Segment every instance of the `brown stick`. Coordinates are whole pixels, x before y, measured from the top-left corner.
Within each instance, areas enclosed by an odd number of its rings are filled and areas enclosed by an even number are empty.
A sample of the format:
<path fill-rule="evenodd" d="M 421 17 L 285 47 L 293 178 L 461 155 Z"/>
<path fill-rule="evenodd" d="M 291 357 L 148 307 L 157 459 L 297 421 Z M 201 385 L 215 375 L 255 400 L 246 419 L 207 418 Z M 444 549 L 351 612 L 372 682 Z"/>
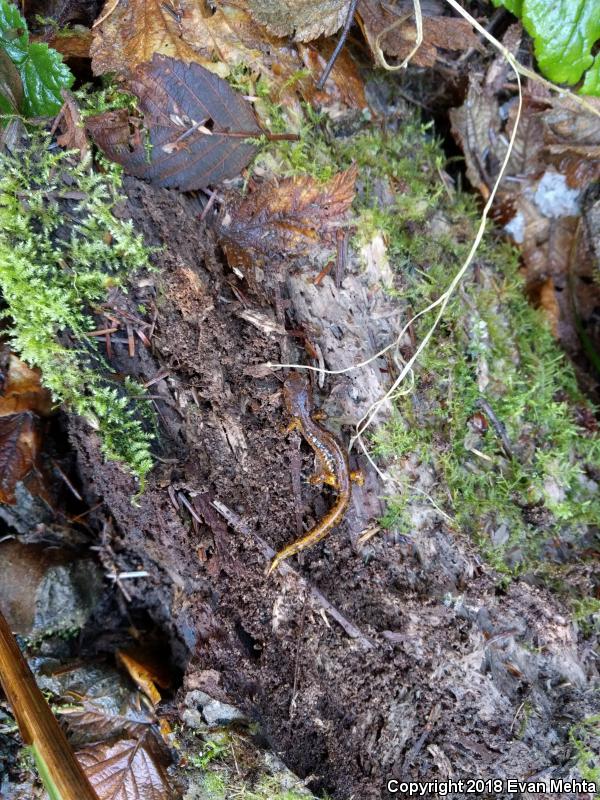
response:
<path fill-rule="evenodd" d="M 25 744 L 33 746 L 46 766 L 49 774 L 62 800 L 99 800 L 74 754 L 63 731 L 39 689 L 33 676 L 4 617 L 0 611 L 0 681 L 10 704 Z"/>
<path fill-rule="evenodd" d="M 279 568 L 282 573 L 292 573 L 304 583 L 313 599 L 343 628 L 347 635 L 356 640 L 366 649 L 373 649 L 377 645 L 370 639 L 352 622 L 330 603 L 321 592 L 294 569 L 286 562 L 282 562 Z M 254 538 L 262 551 L 266 561 L 271 561 L 275 554 L 275 550 L 255 531 L 242 520 L 240 516 L 230 509 L 223 503 L 214 499 L 212 504 L 216 509 L 229 523 L 233 529 Z"/>

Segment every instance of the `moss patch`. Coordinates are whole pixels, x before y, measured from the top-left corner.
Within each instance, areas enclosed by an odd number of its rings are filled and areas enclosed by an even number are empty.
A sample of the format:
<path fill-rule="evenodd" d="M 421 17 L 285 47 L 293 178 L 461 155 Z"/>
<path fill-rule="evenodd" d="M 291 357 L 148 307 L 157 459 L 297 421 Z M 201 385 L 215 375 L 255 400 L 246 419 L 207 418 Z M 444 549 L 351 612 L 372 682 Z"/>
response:
<path fill-rule="evenodd" d="M 120 461 L 143 483 L 152 463 L 150 452 L 151 435 L 142 419 L 149 414 L 142 387 L 127 378 L 120 387 L 106 378 L 107 369 L 100 358 L 93 339 L 86 335 L 96 326 L 87 309 L 105 297 L 109 287 L 120 286 L 131 272 L 149 266 L 149 252 L 130 224 L 114 217 L 113 210 L 119 199 L 120 171 L 110 164 L 102 174 L 95 172 L 90 162 L 80 163 L 75 157 L 57 149 L 46 135 L 34 133 L 16 155 L 0 155 L 0 288 L 5 305 L 1 315 L 9 321 L 9 334 L 13 347 L 29 365 L 41 368 L 44 385 L 50 389 L 55 400 L 86 418 L 100 434 L 105 457 Z"/>
<path fill-rule="evenodd" d="M 559 586 L 561 564 L 574 558 L 581 560 L 600 515 L 600 439 L 583 425 L 590 406 L 578 389 L 572 367 L 557 346 L 541 313 L 530 307 L 523 294 L 517 251 L 498 238 L 490 227 L 462 285 L 450 303 L 433 338 L 415 366 L 416 390 L 397 401 L 395 417 L 371 440 L 377 455 L 401 475 L 406 489 L 391 501 L 383 524 L 410 534 L 414 479 L 421 466 L 437 475 L 432 497 L 454 520 L 456 526 L 473 537 L 489 561 L 509 579 L 529 571 Z M 382 286 L 406 312 L 406 320 L 441 296 L 464 260 L 475 237 L 480 213 L 473 197 L 455 190 L 450 180 L 444 180 L 445 157 L 430 128 L 412 114 L 345 136 L 337 136 L 326 116 L 306 117 L 299 142 L 284 142 L 259 157 L 257 164 L 285 175 L 309 174 L 321 179 L 356 162 L 359 176 L 355 212 L 354 254 L 377 235 L 383 238 L 394 273 L 392 286 Z M 414 322 L 414 337 L 420 342 L 433 320 L 433 313 Z M 415 349 L 407 335 L 400 351 L 408 359 Z M 502 442 L 502 427 L 506 430 L 507 451 Z"/>

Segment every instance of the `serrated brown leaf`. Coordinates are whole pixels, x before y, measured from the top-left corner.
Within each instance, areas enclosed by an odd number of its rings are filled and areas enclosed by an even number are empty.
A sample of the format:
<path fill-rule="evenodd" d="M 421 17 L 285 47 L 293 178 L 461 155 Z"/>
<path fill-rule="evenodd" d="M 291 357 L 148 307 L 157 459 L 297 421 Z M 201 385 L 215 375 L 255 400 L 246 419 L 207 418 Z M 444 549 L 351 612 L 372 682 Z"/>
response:
<path fill-rule="evenodd" d="M 249 193 L 227 216 L 220 225 L 220 234 L 224 239 L 228 259 L 239 259 L 238 264 L 247 264 L 250 259 L 242 255 L 251 252 L 267 255 L 280 254 L 288 257 L 306 254 L 318 243 L 333 243 L 335 230 L 340 225 L 354 198 L 357 169 L 353 166 L 347 170 L 336 175 L 326 183 L 319 183 L 310 176 L 287 179 L 275 184 L 265 182 Z"/>
<path fill-rule="evenodd" d="M 376 53 L 378 41 L 384 53 L 400 61 L 409 55 L 416 41 L 416 30 L 411 4 L 406 11 L 400 8 L 393 12 L 388 4 L 377 0 L 359 0 L 357 8 L 357 18 L 372 52 Z M 431 67 L 437 62 L 440 50 L 463 51 L 472 48 L 481 50 L 481 43 L 467 20 L 445 16 L 429 16 L 423 12 L 423 42 L 410 61 L 414 66 Z M 386 32 L 394 23 L 398 23 L 396 27 Z"/>
<path fill-rule="evenodd" d="M 100 800 L 174 800 L 176 794 L 170 785 L 166 770 L 168 761 L 159 742 L 151 732 L 147 731 L 140 739 L 126 738 L 99 743 L 79 751 L 77 757 Z"/>
<path fill-rule="evenodd" d="M 349 10 L 349 0 L 323 0 L 317 3 L 312 0 L 248 0 L 249 7 L 254 18 L 266 27 L 269 32 L 278 36 L 292 37 L 297 41 L 310 41 L 319 37 L 332 35 L 344 24 Z"/>
<path fill-rule="evenodd" d="M 233 91 L 225 81 L 197 64 L 187 64 L 171 58 L 155 55 L 151 63 L 139 65 L 129 79 L 128 87 L 139 99 L 139 106 L 143 116 L 143 132 L 130 130 L 131 121 L 124 110 L 87 118 L 87 128 L 95 141 L 108 157 L 122 165 L 130 173 L 159 186 L 191 190 L 203 188 L 239 174 L 256 152 L 256 147 L 246 140 L 260 135 L 261 131 L 250 104 L 239 94 Z"/>

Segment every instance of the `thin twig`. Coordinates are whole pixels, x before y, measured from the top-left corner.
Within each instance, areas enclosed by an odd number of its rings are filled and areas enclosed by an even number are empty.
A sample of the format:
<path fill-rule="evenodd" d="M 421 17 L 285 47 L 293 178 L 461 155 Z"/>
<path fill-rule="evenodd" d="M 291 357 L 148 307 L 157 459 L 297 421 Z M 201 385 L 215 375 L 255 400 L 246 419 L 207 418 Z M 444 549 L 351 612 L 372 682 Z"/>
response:
<path fill-rule="evenodd" d="M 292 574 L 300 580 L 308 589 L 312 598 L 337 622 L 351 638 L 355 639 L 367 649 L 376 647 L 375 643 L 365 635 L 362 631 L 327 600 L 324 595 L 305 578 L 286 562 L 281 562 L 280 567 L 280 574 Z M 253 537 L 259 545 L 265 561 L 270 562 L 275 555 L 275 550 L 255 531 L 243 521 L 241 517 L 218 500 L 213 500 L 213 506 L 229 523 L 233 529 L 247 536 Z"/>
<path fill-rule="evenodd" d="M 98 26 L 104 22 L 115 10 L 119 4 L 120 0 L 116 0 L 107 11 L 92 24 L 92 30 Z"/>
<path fill-rule="evenodd" d="M 484 398 L 480 397 L 477 400 L 475 405 L 483 411 L 489 419 L 501 442 L 506 455 L 511 461 L 514 457 L 514 453 L 504 425 L 498 418 L 488 402 Z"/>
<path fill-rule="evenodd" d="M 350 28 L 352 24 L 358 0 L 351 0 L 348 9 L 348 13 L 340 37 L 332 54 L 319 80 L 316 85 L 318 90 L 322 90 L 333 68 L 339 54 L 346 41 Z"/>

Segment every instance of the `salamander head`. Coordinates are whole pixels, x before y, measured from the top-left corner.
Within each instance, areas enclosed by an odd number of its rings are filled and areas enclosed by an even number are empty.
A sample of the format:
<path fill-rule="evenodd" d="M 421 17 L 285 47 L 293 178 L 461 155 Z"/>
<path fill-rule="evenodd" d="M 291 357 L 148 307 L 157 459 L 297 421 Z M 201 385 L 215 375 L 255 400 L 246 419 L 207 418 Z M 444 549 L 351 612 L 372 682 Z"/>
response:
<path fill-rule="evenodd" d="M 312 409 L 312 398 L 310 386 L 307 380 L 298 372 L 290 372 L 285 381 L 283 388 L 283 397 L 285 406 L 288 414 L 292 417 L 308 418 Z"/>

